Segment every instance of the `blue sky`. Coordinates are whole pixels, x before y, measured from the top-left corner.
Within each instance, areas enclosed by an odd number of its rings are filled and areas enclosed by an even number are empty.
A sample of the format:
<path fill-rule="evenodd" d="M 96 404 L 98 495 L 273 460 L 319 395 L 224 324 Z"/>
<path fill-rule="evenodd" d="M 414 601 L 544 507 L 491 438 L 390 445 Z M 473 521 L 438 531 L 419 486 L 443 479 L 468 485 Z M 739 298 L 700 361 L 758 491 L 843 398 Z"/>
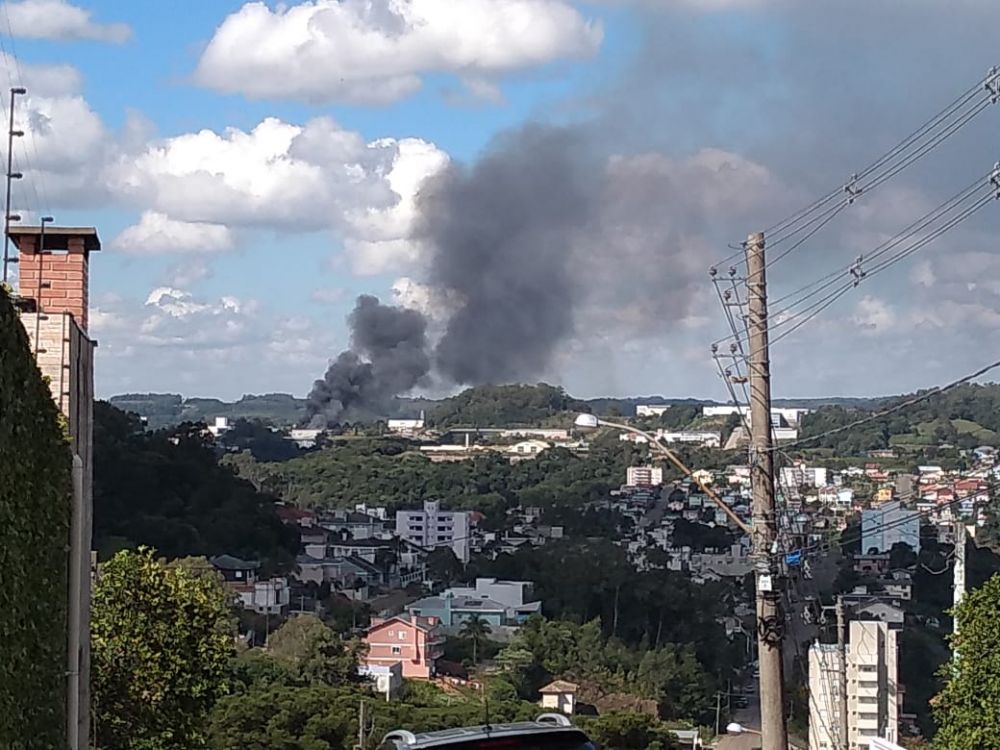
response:
<path fill-rule="evenodd" d="M 558 382 L 580 396 L 654 393 L 726 399 L 707 346 L 727 330 L 705 271 L 739 239 L 844 180 L 999 62 L 988 31 L 1000 20 L 1000 9 L 979 0 L 901 2 L 754 0 L 318 0 L 287 3 L 14 0 L 0 14 L 8 79 L 31 89 L 19 115 L 29 135 L 14 157 L 26 177 L 13 196 L 23 214 L 53 213 L 58 223 L 97 225 L 105 248 L 92 262 L 93 335 L 100 340 L 97 392 L 162 391 L 231 398 L 249 392 L 288 391 L 302 395 L 349 340 L 345 318 L 359 292 L 424 311 L 432 338 L 447 326 L 449 290 L 436 286 L 429 269 L 436 250 L 414 234 L 422 182 L 452 165 L 475 163 L 498 137 L 536 121 L 579 132 L 600 198 L 567 263 L 588 274 L 585 292 L 554 303 L 572 308 L 573 329 L 557 340 L 542 366 L 519 376 Z M 993 239 L 997 216 L 988 209 L 790 336 L 774 354 L 780 395 L 876 394 L 927 386 L 975 368 L 978 342 L 997 336 L 1000 264 Z M 781 263 L 772 278 L 777 290 L 793 288 L 817 275 L 827 260 L 844 263 L 904 226 L 1000 158 L 989 137 L 1000 113 L 992 108 Z M 459 386 L 436 377 L 429 388 L 437 394 Z"/>

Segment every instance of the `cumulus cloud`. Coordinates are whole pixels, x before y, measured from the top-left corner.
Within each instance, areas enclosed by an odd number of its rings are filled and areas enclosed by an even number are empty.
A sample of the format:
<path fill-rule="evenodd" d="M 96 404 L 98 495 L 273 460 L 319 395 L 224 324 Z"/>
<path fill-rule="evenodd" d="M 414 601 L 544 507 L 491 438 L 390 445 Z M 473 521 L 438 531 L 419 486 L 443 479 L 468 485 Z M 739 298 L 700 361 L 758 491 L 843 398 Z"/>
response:
<path fill-rule="evenodd" d="M 62 41 L 89 40 L 122 44 L 130 38 L 132 29 L 125 23 L 100 24 L 92 20 L 92 12 L 62 0 L 18 0 L 4 3 L 4 10 L 10 23 L 12 34 L 16 37 Z"/>
<path fill-rule="evenodd" d="M 441 72 L 477 77 L 538 65 L 562 58 L 586 57 L 597 52 L 604 34 L 599 22 L 587 20 L 565 0 L 378 0 L 313 0 L 272 10 L 261 2 L 248 3 L 225 19 L 211 39 L 198 64 L 194 79 L 206 87 L 256 98 L 302 99 L 313 102 L 348 101 L 385 102 L 400 99 L 420 88 L 422 74 Z"/>
<path fill-rule="evenodd" d="M 187 222 L 173 219 L 164 214 L 153 211 L 144 211 L 138 223 L 123 230 L 112 242 L 112 246 L 135 254 L 150 253 L 184 253 L 215 252 L 229 250 L 235 245 L 232 231 L 226 225 L 201 222 Z"/>

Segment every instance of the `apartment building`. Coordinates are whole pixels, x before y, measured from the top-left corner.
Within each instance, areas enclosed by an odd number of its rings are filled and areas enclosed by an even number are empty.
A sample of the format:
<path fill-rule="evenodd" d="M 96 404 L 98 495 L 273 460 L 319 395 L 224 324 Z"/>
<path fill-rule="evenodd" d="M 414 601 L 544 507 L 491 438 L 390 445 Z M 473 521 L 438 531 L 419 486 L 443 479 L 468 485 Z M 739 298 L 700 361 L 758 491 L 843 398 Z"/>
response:
<path fill-rule="evenodd" d="M 649 487 L 662 485 L 663 481 L 663 471 L 662 467 L 647 466 L 635 466 L 627 468 L 626 475 L 626 485 L 636 487 Z"/>
<path fill-rule="evenodd" d="M 868 750 L 873 738 L 882 738 L 893 742 L 897 741 L 901 698 L 898 682 L 898 655 L 897 632 L 885 622 L 867 621 L 852 621 L 850 625 L 846 665 L 848 746 L 850 750 Z M 834 750 L 840 747 L 840 656 L 835 645 L 816 643 L 809 651 L 810 727 L 810 750 Z"/>
<path fill-rule="evenodd" d="M 441 511 L 439 501 L 425 501 L 421 510 L 398 511 L 396 515 L 396 534 L 401 538 L 423 548 L 450 547 L 461 562 L 466 563 L 470 560 L 471 513 L 467 511 Z"/>
<path fill-rule="evenodd" d="M 874 550 L 879 553 L 890 552 L 895 543 L 905 543 L 918 553 L 920 549 L 920 515 L 918 511 L 905 508 L 900 501 L 891 501 L 874 508 L 867 509 L 862 512 L 862 553 L 868 553 Z"/>

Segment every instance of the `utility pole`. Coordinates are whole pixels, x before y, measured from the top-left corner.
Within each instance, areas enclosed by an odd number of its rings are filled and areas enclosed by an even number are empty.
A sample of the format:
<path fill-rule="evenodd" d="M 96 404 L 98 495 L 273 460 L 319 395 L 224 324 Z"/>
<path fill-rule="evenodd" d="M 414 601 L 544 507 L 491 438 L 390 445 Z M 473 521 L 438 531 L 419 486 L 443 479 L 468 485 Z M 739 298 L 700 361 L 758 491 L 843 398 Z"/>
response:
<path fill-rule="evenodd" d="M 359 707 L 359 717 L 358 738 L 358 742 L 357 746 L 358 750 L 365 750 L 366 744 L 365 706 L 365 701 L 361 699 Z"/>
<path fill-rule="evenodd" d="M 847 679 L 847 647 L 846 620 L 842 595 L 837 595 L 835 608 L 837 623 L 838 662 L 839 725 L 841 750 L 849 750 L 848 702 Z"/>
<path fill-rule="evenodd" d="M 752 532 L 756 574 L 756 604 L 761 716 L 762 750 L 788 750 L 786 725 L 782 643 L 784 634 L 784 619 L 781 611 L 776 569 L 773 563 L 778 530 L 775 508 L 774 468 L 772 446 L 768 319 L 764 242 L 763 232 L 748 235 L 746 246 L 749 350 L 750 421 L 751 441 L 751 476 L 753 515 Z"/>

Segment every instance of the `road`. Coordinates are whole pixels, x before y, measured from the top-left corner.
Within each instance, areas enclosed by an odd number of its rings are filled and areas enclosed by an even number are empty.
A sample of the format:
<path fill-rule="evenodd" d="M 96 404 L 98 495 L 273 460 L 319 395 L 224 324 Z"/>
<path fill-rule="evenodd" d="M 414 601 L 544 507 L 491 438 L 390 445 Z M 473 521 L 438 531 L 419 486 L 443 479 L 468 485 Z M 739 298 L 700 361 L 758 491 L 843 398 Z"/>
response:
<path fill-rule="evenodd" d="M 761 747 L 760 736 L 750 733 L 742 733 L 737 735 L 731 734 L 726 734 L 720 737 L 714 744 L 715 750 L 755 750 Z M 731 720 L 746 727 L 759 730 L 760 724 L 760 709 L 758 696 L 755 694 L 747 696 L 749 700 L 747 708 L 734 710 Z"/>

